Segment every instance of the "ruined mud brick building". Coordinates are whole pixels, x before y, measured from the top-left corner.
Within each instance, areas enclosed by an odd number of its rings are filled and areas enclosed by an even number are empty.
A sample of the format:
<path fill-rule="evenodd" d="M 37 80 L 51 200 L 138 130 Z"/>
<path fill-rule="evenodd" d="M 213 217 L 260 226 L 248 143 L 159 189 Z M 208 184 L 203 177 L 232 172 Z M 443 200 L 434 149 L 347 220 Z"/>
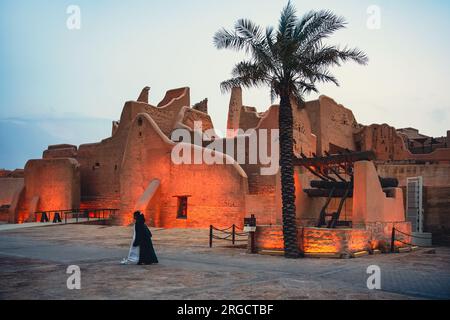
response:
<path fill-rule="evenodd" d="M 242 226 L 244 217 L 254 214 L 258 222 L 257 241 L 259 247 L 276 249 L 282 246 L 281 190 L 279 174 L 262 176 L 261 168 L 266 166 L 259 161 L 255 164 L 239 164 L 228 155 L 219 154 L 225 158 L 224 164 L 174 164 L 170 154 L 177 143 L 170 138 L 174 129 L 183 128 L 194 132 L 194 122 L 201 121 L 203 131 L 213 128 L 206 100 L 191 106 L 189 88 L 182 88 L 168 91 L 162 101 L 155 106 L 149 103 L 149 88 L 145 87 L 137 100 L 126 102 L 119 121 L 113 122 L 111 136 L 97 143 L 75 146 L 66 144 L 50 146 L 43 153 L 42 159 L 28 160 L 23 171 L 3 172 L 0 176 L 0 219 L 12 223 L 21 223 L 38 219 L 36 212 L 52 210 L 95 208 L 116 208 L 120 211 L 112 218 L 115 225 L 129 225 L 132 221 L 132 213 L 136 210 L 143 211 L 150 226 L 166 228 L 187 228 L 228 227 L 233 224 Z M 428 141 L 412 128 L 398 130 L 386 124 L 361 125 L 356 120 L 352 112 L 329 97 L 322 96 L 317 100 L 308 102 L 301 107 L 293 103 L 294 128 L 294 152 L 309 157 L 352 151 L 374 151 L 376 161 L 359 161 L 354 164 L 354 184 L 351 197 L 345 200 L 340 219 L 352 222 L 352 227 L 331 230 L 316 227 L 320 211 L 327 199 L 323 197 L 311 197 L 305 192 L 315 178 L 306 168 L 295 167 L 297 217 L 299 232 L 299 246 L 306 252 L 337 252 L 362 250 L 368 246 L 376 247 L 378 242 L 388 239 L 393 226 L 409 233 L 412 225 L 405 218 L 405 186 L 407 177 L 423 176 L 424 185 L 425 230 L 443 239 L 450 233 L 450 145 L 449 136 Z M 259 113 L 255 108 L 243 105 L 241 88 L 232 89 L 228 115 L 228 136 L 213 141 L 225 143 L 234 139 L 236 149 L 239 130 L 255 129 L 253 135 L 262 129 L 276 129 L 278 125 L 278 105 L 272 105 L 267 111 Z M 378 176 L 398 178 L 399 187 L 383 190 Z M 207 139 L 196 145 L 190 145 L 192 151 L 214 152 L 205 147 L 212 142 Z M 426 153 L 420 153 L 419 146 L 432 145 Z M 331 210 L 339 205 L 338 199 L 331 199 Z M 252 139 L 251 135 L 245 137 L 246 141 Z"/>

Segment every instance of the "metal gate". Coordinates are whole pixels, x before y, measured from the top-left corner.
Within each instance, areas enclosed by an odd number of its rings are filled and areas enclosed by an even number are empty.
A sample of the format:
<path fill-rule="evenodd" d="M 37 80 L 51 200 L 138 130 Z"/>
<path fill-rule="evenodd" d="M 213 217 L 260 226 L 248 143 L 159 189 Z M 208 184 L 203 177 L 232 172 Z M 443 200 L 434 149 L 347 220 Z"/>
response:
<path fill-rule="evenodd" d="M 411 178 L 407 178 L 407 183 L 406 206 L 406 220 L 411 222 L 412 228 L 412 232 L 417 232 L 422 233 L 423 231 L 423 177 L 413 177 Z"/>

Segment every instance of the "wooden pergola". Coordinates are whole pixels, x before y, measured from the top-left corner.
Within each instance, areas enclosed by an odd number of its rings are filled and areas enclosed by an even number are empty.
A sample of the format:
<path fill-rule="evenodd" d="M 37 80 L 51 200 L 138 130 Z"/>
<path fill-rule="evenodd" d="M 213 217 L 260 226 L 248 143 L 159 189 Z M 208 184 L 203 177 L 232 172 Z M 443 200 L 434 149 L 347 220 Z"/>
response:
<path fill-rule="evenodd" d="M 353 196 L 353 174 L 354 163 L 358 161 L 372 161 L 376 159 L 375 153 L 370 151 L 362 152 L 352 152 L 348 150 L 338 154 L 332 154 L 326 153 L 326 156 L 317 156 L 313 153 L 313 157 L 307 157 L 302 153 L 299 158 L 294 158 L 294 165 L 303 167 L 320 180 L 311 180 L 311 188 L 303 190 L 308 196 L 316 198 L 320 197 L 327 198 L 326 202 L 321 211 L 317 227 L 335 228 L 339 226 L 351 227 L 351 221 L 340 221 L 340 217 L 345 201 Z M 397 179 L 384 178 L 380 178 L 380 182 L 383 188 L 396 187 L 398 183 Z M 326 213 L 332 198 L 339 198 L 340 200 L 337 211 L 330 213 Z M 327 221 L 327 217 L 332 218 Z"/>

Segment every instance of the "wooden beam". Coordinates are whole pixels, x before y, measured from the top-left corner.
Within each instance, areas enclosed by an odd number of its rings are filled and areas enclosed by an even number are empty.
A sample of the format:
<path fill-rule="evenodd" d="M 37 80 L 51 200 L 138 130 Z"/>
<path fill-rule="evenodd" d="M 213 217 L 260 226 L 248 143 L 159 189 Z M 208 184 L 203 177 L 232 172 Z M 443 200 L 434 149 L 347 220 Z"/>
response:
<path fill-rule="evenodd" d="M 352 183 L 350 182 L 340 182 L 324 181 L 312 180 L 310 183 L 311 188 L 325 189 L 330 190 L 334 188 L 337 189 L 345 189 Z M 379 180 L 382 188 L 394 188 L 398 187 L 399 181 L 395 178 L 381 178 L 380 176 Z"/>
<path fill-rule="evenodd" d="M 313 166 L 334 165 L 332 164 L 338 165 L 344 163 L 353 163 L 359 161 L 371 161 L 376 159 L 374 152 L 370 151 L 366 151 L 364 152 L 356 152 L 345 154 L 332 155 L 324 157 L 304 158 L 303 159 L 295 157 L 293 162 L 295 166 Z"/>
<path fill-rule="evenodd" d="M 330 190 L 322 189 L 304 189 L 303 191 L 310 197 L 316 198 L 319 197 L 328 198 L 330 194 Z M 342 198 L 344 197 L 346 193 L 346 189 L 337 189 L 332 193 L 332 198 Z M 349 193 L 348 197 L 352 198 L 353 194 L 353 190 L 352 189 Z"/>

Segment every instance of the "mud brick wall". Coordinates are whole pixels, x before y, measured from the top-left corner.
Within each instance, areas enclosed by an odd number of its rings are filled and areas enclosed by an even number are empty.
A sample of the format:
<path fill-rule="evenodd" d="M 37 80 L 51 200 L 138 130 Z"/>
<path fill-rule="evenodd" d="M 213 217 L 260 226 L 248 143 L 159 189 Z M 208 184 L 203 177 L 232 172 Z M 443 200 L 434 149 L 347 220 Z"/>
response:
<path fill-rule="evenodd" d="M 377 170 L 381 177 L 394 177 L 398 179 L 400 185 L 403 189 L 406 204 L 406 181 L 407 177 L 415 177 L 422 176 L 424 185 L 423 192 L 424 224 L 424 231 L 433 233 L 433 243 L 439 245 L 450 245 L 450 164 L 432 164 L 426 165 L 411 164 L 407 165 L 378 165 Z"/>
<path fill-rule="evenodd" d="M 433 243 L 440 245 L 450 245 L 450 186 L 446 187 L 424 187 L 424 231 L 433 233 Z"/>

